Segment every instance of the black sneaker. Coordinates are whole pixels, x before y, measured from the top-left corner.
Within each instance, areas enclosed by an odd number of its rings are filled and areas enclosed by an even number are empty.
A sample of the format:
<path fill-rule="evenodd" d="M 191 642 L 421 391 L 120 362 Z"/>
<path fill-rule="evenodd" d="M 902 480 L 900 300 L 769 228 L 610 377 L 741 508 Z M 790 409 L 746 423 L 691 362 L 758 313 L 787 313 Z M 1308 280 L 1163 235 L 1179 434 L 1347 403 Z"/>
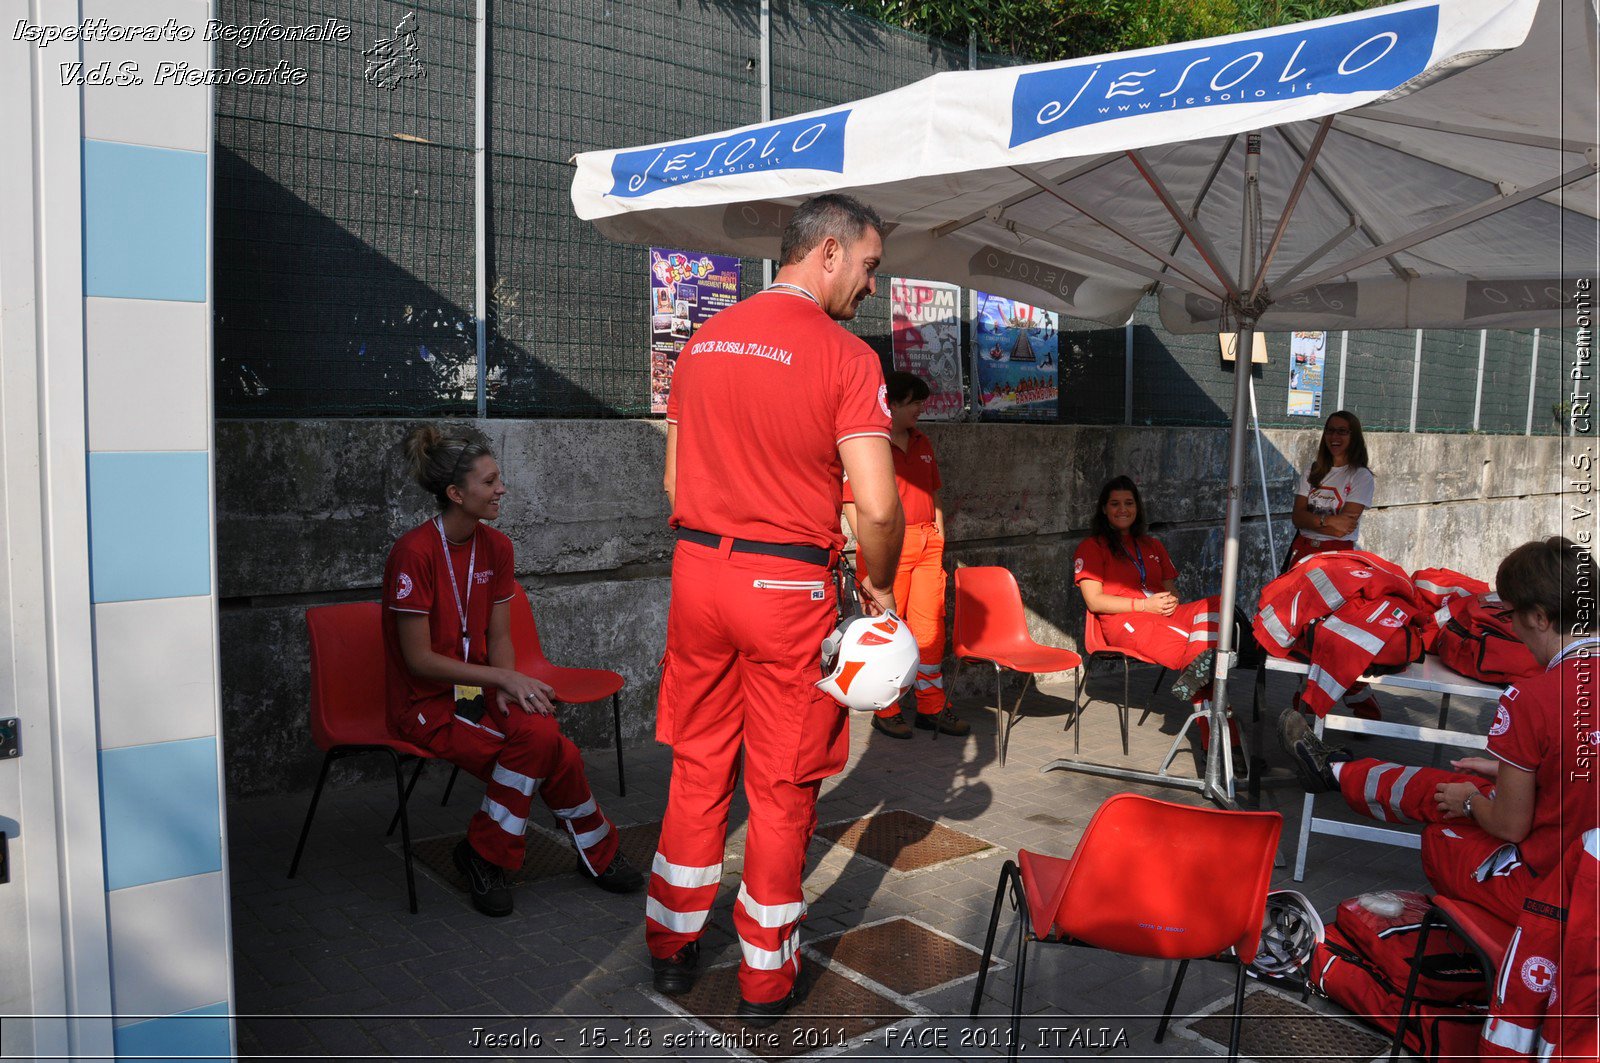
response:
<path fill-rule="evenodd" d="M 935 730 L 939 733 L 955 736 L 964 736 L 970 733 L 971 728 L 969 723 L 959 718 L 947 705 L 941 712 L 929 714 L 918 713 L 915 718 L 915 727 L 924 730 Z"/>
<path fill-rule="evenodd" d="M 652 957 L 653 986 L 659 992 L 672 997 L 688 992 L 696 982 L 699 953 L 698 941 L 690 941 L 671 957 L 664 959 Z"/>
<path fill-rule="evenodd" d="M 896 739 L 910 740 L 913 736 L 912 728 L 905 720 L 903 715 L 898 714 L 886 717 L 874 715 L 872 719 L 872 726 L 874 730 Z"/>
<path fill-rule="evenodd" d="M 473 907 L 485 915 L 498 918 L 510 915 L 513 910 L 513 892 L 507 881 L 504 869 L 483 859 L 464 838 L 453 851 L 454 865 L 466 879 Z"/>
<path fill-rule="evenodd" d="M 603 890 L 614 893 L 621 894 L 636 892 L 644 885 L 643 873 L 634 868 L 619 849 L 605 870 L 597 874 L 591 872 L 585 860 L 580 857 L 577 863 L 578 870 Z"/>
<path fill-rule="evenodd" d="M 786 995 L 773 1002 L 757 1003 L 741 998 L 735 1014 L 746 1026 L 754 1028 L 763 1028 L 771 1026 L 781 1018 L 799 998 L 798 983 Z"/>
<path fill-rule="evenodd" d="M 1278 725 L 1279 744 L 1290 757 L 1292 766 L 1307 792 L 1318 793 L 1338 789 L 1338 782 L 1331 770 L 1330 764 L 1351 760 L 1351 756 L 1346 750 L 1326 745 L 1314 732 L 1300 712 L 1289 710 L 1280 714 Z"/>

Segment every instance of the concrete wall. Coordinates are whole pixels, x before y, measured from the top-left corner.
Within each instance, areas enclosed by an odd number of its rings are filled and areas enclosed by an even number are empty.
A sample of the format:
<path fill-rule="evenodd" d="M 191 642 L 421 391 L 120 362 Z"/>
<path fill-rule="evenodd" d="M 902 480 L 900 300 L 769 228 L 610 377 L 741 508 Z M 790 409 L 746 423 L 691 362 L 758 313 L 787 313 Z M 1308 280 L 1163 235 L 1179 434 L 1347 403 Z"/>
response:
<path fill-rule="evenodd" d="M 219 421 L 216 433 L 223 698 L 230 791 L 241 794 L 309 787 L 319 761 L 306 728 L 308 659 L 302 615 L 306 606 L 333 600 L 376 600 L 386 551 L 397 536 L 432 513 L 432 501 L 404 477 L 398 444 L 412 422 L 396 420 Z M 624 744 L 651 742 L 657 663 L 664 641 L 671 539 L 660 479 L 665 424 L 658 421 L 490 421 L 482 423 L 500 454 L 511 489 L 498 525 L 516 544 L 518 577 L 531 592 L 546 651 L 558 664 L 610 667 L 624 675 Z M 1225 430 L 981 424 L 927 426 L 941 462 L 950 537 L 949 565 L 1004 564 L 1017 574 L 1037 639 L 1076 648 L 1082 625 L 1082 601 L 1071 588 L 1070 562 L 1104 478 L 1124 472 L 1140 481 L 1151 520 L 1181 569 L 1185 598 L 1218 590 L 1228 439 Z M 1363 545 L 1410 568 L 1443 564 L 1487 579 L 1511 546 L 1560 529 L 1560 440 L 1555 438 L 1370 434 L 1369 449 L 1378 480 L 1377 504 L 1362 523 Z M 1243 557 L 1246 602 L 1275 571 L 1290 532 L 1286 518 L 1298 469 L 1309 464 L 1317 436 L 1311 429 L 1264 432 L 1262 444 L 1277 539 L 1269 552 L 1256 455 L 1250 450 Z M 609 714 L 598 706 L 566 717 L 568 732 L 586 748 L 610 744 Z"/>

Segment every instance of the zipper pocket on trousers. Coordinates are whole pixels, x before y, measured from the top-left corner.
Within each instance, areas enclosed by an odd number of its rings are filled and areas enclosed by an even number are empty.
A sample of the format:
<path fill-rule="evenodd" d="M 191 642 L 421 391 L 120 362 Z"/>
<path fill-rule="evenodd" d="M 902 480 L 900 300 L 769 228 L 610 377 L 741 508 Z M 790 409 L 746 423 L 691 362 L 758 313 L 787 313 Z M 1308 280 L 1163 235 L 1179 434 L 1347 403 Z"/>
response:
<path fill-rule="evenodd" d="M 773 590 L 795 590 L 818 591 L 823 590 L 827 584 L 823 581 L 778 580 L 764 579 L 755 579 L 752 584 L 756 589 Z"/>

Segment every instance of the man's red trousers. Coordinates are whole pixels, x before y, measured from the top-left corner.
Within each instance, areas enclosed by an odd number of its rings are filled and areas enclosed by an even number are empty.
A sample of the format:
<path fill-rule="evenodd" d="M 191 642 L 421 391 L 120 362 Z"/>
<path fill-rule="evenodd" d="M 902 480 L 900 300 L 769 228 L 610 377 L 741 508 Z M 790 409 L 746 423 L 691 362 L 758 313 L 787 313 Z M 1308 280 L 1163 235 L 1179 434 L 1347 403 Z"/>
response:
<path fill-rule="evenodd" d="M 847 712 L 814 685 L 821 678 L 819 645 L 836 624 L 835 595 L 830 576 L 822 566 L 756 554 L 730 552 L 730 539 L 719 549 L 682 541 L 676 546 L 656 736 L 674 749 L 668 801 L 648 888 L 646 942 L 652 957 L 667 958 L 703 933 L 720 884 L 729 805 L 742 760 L 749 814 L 743 876 L 732 916 L 743 955 L 738 974 L 742 998 L 757 1003 L 779 1000 L 791 990 L 799 969 L 797 925 L 806 912 L 801 886 L 806 849 L 815 826 L 815 804 L 821 781 L 843 769 L 848 754 Z"/>

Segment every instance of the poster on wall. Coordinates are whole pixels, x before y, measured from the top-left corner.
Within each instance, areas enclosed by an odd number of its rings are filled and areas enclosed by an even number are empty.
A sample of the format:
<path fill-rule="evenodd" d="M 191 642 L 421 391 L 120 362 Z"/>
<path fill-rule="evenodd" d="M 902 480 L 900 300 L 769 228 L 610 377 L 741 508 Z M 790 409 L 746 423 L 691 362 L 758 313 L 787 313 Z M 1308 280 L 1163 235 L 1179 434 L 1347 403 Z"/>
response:
<path fill-rule="evenodd" d="M 1321 415 L 1327 333 L 1297 331 L 1292 333 L 1289 363 L 1289 379 L 1287 397 L 1287 415 L 1317 418 Z"/>
<path fill-rule="evenodd" d="M 965 404 L 961 381 L 961 324 L 958 286 L 944 283 L 893 277 L 890 283 L 893 369 L 913 373 L 929 385 L 930 394 L 921 417 L 930 420 L 956 420 L 962 416 Z"/>
<path fill-rule="evenodd" d="M 974 297 L 973 332 L 974 377 L 980 411 L 991 417 L 1006 419 L 1054 419 L 1057 414 L 1059 391 L 1059 314 L 989 293 L 975 292 Z"/>
<path fill-rule="evenodd" d="M 703 254 L 651 247 L 649 251 L 649 282 L 651 338 L 650 407 L 652 413 L 665 413 L 672 375 L 678 356 L 689 338 L 710 316 L 738 301 L 741 262 L 737 257 Z"/>

